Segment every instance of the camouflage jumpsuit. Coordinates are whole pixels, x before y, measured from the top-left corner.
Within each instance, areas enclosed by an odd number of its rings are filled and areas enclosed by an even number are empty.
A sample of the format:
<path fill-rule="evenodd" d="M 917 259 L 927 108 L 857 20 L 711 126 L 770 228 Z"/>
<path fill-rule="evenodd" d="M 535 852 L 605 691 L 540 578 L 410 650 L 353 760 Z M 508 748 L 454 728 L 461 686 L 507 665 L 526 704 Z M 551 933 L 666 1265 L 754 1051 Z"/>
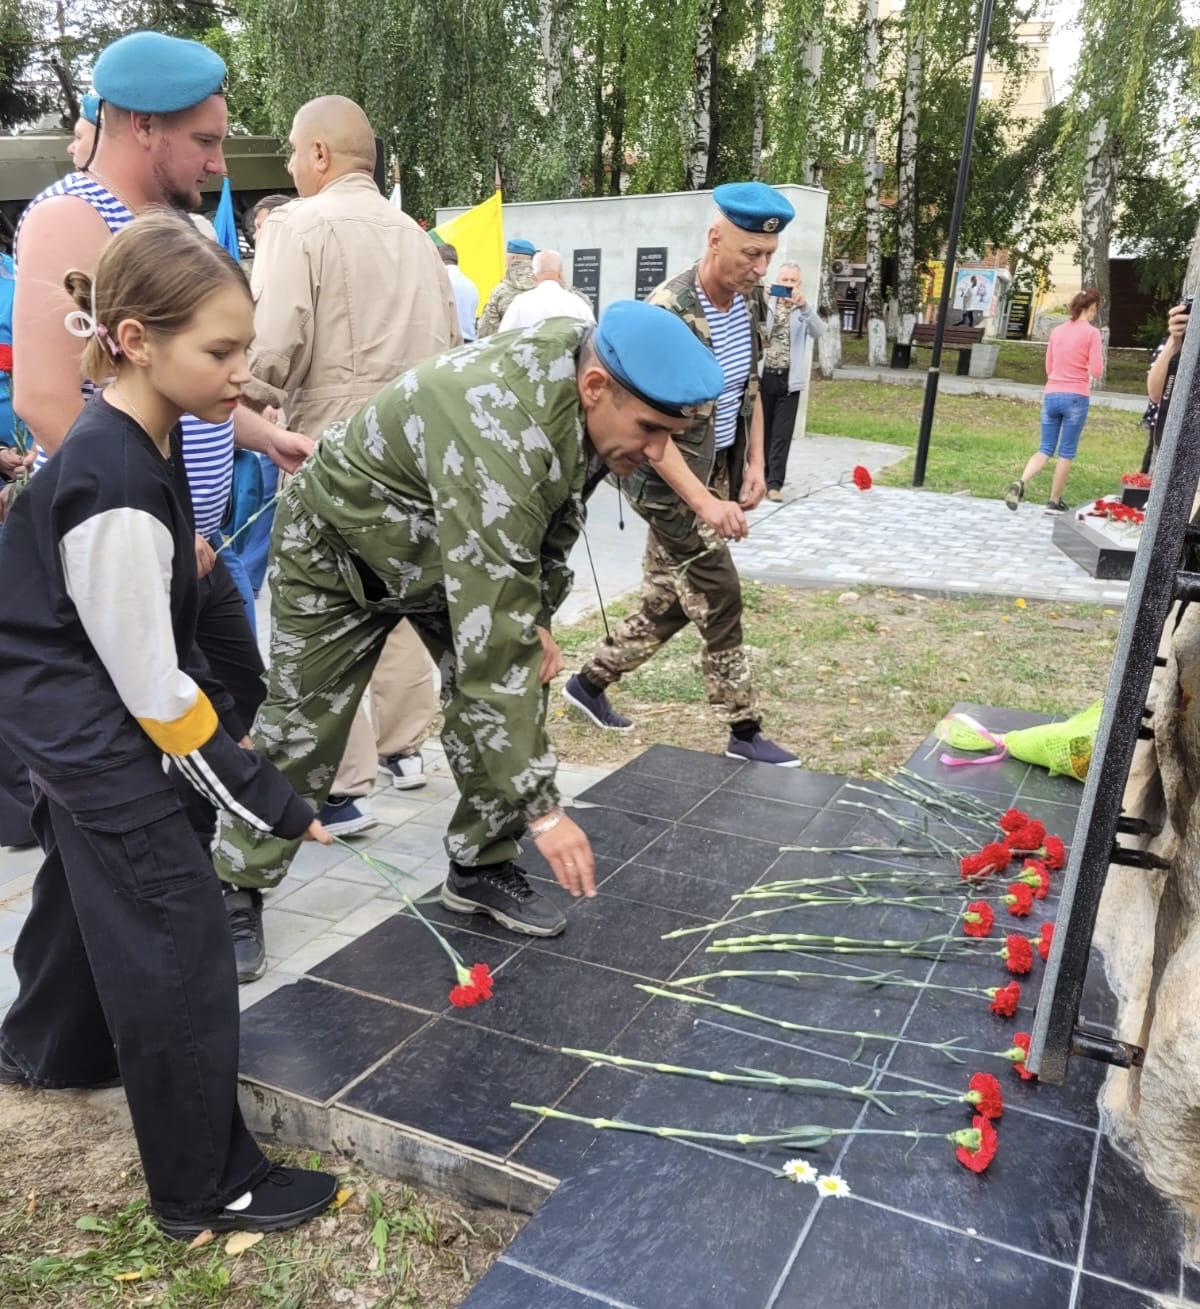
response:
<path fill-rule="evenodd" d="M 599 643 L 580 672 L 596 687 L 606 688 L 650 659 L 669 639 L 692 621 L 703 639 L 702 666 L 709 703 L 719 707 L 729 724 L 759 720 L 759 707 L 743 642 L 741 583 L 727 544 L 692 512 L 673 489 L 646 464 L 620 483 L 632 506 L 649 524 L 643 567 L 641 606 Z M 715 404 L 708 406 L 676 441 L 692 472 L 720 499 L 737 499 L 746 462 L 750 421 L 759 389 L 758 365 L 765 334 L 766 302 L 760 289 L 746 298 L 751 325 L 752 361 L 733 445 L 719 453 L 715 449 Z M 648 300 L 678 314 L 705 344 L 711 347 L 711 331 L 696 294 L 696 265 L 657 287 Z"/>
<path fill-rule="evenodd" d="M 328 794 L 356 710 L 386 636 L 403 617 L 409 619 L 440 667 L 445 723 L 442 740 L 461 792 L 445 844 L 451 859 L 468 866 L 514 859 L 525 825 L 557 804 L 556 761 L 545 731 L 546 695 L 538 676 L 543 650 L 534 627 L 545 627 L 572 585 L 566 558 L 582 527 L 589 453 L 576 381 L 576 358 L 588 325 L 560 319 L 528 331 L 461 347 L 419 365 L 379 393 L 349 424 L 334 424 L 281 497 L 274 530 L 270 578 L 273 623 L 268 695 L 253 728 L 255 747 L 275 764 L 299 792 L 318 806 Z M 240 887 L 273 886 L 284 876 L 297 844 L 257 833 L 236 816 L 223 815 L 214 851 L 219 876 Z"/>
<path fill-rule="evenodd" d="M 520 258 L 509 267 L 504 277 L 492 292 L 480 315 L 477 326 L 477 339 L 496 333 L 506 310 L 518 294 L 533 289 L 536 284 L 532 269 L 531 258 Z"/>

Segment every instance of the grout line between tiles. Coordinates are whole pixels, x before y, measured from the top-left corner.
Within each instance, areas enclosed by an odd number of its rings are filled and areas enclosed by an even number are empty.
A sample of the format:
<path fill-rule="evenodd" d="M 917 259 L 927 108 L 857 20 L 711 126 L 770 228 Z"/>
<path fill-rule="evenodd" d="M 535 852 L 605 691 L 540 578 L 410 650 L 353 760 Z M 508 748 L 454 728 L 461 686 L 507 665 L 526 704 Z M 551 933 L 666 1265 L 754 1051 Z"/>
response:
<path fill-rule="evenodd" d="M 1095 1131 L 1087 1188 L 1085 1195 L 1080 1241 L 1073 1272 L 1070 1298 L 1068 1309 L 1075 1309 L 1078 1297 L 1090 1224 L 1091 1212 L 1098 1162 L 1101 1134 L 1098 1127 Z"/>
<path fill-rule="evenodd" d="M 609 1306 L 613 1309 L 640 1309 L 638 1306 L 592 1291 L 566 1280 L 540 1270 L 506 1254 L 502 1254 L 497 1262 L 513 1267 L 538 1280 L 560 1287 L 597 1303 Z"/>

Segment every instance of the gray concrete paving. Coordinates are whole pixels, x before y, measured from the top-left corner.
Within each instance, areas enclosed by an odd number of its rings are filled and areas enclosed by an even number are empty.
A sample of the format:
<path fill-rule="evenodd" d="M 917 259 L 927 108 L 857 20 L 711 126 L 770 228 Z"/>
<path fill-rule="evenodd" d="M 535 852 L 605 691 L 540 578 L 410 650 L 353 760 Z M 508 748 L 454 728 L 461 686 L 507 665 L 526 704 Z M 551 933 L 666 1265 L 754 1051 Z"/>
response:
<path fill-rule="evenodd" d="M 962 395 L 975 394 L 1021 399 L 1040 404 L 1044 388 L 1040 385 L 1003 379 L 976 379 L 943 372 L 939 384 L 939 393 Z M 924 368 L 897 369 L 847 365 L 834 370 L 834 380 L 856 380 L 925 387 L 927 372 Z M 1091 396 L 1093 405 L 1142 414 L 1147 407 L 1146 396 L 1107 391 L 1094 391 Z M 944 356 L 944 366 L 948 357 L 951 370 L 956 362 L 955 355 Z"/>

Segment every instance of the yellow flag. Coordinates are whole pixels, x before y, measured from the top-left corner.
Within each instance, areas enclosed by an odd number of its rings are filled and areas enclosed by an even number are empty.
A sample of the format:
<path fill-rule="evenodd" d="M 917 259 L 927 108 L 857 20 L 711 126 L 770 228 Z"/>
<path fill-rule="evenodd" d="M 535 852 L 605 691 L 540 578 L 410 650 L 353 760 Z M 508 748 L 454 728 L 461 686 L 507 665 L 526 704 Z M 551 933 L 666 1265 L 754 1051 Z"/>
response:
<path fill-rule="evenodd" d="M 454 246 L 458 254 L 458 265 L 462 272 L 474 282 L 480 293 L 480 305 L 484 303 L 505 274 L 505 245 L 503 227 L 501 192 L 497 189 L 490 198 L 460 215 L 432 229 L 431 234 L 436 241 Z"/>

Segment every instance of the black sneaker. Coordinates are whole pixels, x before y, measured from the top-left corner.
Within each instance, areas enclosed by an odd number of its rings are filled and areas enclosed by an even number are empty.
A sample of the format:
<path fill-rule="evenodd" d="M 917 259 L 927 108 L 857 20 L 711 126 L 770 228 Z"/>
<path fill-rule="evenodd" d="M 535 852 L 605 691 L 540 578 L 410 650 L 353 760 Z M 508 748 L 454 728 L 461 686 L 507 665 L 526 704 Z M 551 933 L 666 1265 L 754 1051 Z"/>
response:
<path fill-rule="evenodd" d="M 6 1085 L 31 1087 L 35 1085 L 21 1068 L 0 1051 L 0 1085 Z M 95 1090 L 116 1088 L 122 1084 L 120 1077 L 93 1083 L 84 1083 L 52 1088 L 66 1090 Z"/>
<path fill-rule="evenodd" d="M 262 976 L 267 968 L 262 914 L 263 910 L 262 892 L 254 889 L 241 890 L 227 886 L 224 897 L 233 942 L 239 985 L 251 982 Z"/>
<path fill-rule="evenodd" d="M 1015 479 L 1008 487 L 1005 498 L 1005 504 L 1009 510 L 1016 511 L 1024 495 L 1025 488 L 1024 483 L 1021 479 Z"/>
<path fill-rule="evenodd" d="M 1068 512 L 1069 506 L 1061 500 L 1056 501 L 1049 501 L 1045 507 L 1044 513 L 1048 515 L 1062 514 Z"/>
<path fill-rule="evenodd" d="M 566 921 L 562 914 L 544 897 L 534 890 L 520 868 L 512 862 L 466 868 L 452 862 L 440 895 L 442 905 L 453 912 L 469 914 L 485 913 L 513 932 L 540 937 L 556 936 L 564 930 Z"/>
<path fill-rule="evenodd" d="M 605 730 L 620 732 L 629 732 L 634 725 L 631 719 L 616 712 L 610 704 L 604 691 L 594 694 L 586 689 L 579 674 L 574 674 L 562 689 L 563 698 L 570 704 L 582 711 L 595 725 Z"/>
<path fill-rule="evenodd" d="M 755 733 L 750 741 L 740 740 L 731 734 L 725 753 L 727 757 L 789 768 L 799 767 L 801 762 L 797 756 L 785 750 L 769 739 L 761 731 Z"/>
<path fill-rule="evenodd" d="M 330 795 L 319 811 L 318 818 L 330 835 L 343 837 L 367 830 L 376 825 L 376 820 L 359 809 L 355 802 L 354 797 Z"/>
<path fill-rule="evenodd" d="M 167 1237 L 174 1239 L 191 1239 L 207 1229 L 215 1233 L 232 1231 L 271 1232 L 295 1227 L 322 1213 L 336 1197 L 339 1183 L 333 1175 L 313 1170 L 276 1166 L 250 1193 L 250 1203 L 238 1208 L 227 1207 L 210 1215 L 192 1220 L 172 1220 L 158 1217 L 159 1227 Z"/>

